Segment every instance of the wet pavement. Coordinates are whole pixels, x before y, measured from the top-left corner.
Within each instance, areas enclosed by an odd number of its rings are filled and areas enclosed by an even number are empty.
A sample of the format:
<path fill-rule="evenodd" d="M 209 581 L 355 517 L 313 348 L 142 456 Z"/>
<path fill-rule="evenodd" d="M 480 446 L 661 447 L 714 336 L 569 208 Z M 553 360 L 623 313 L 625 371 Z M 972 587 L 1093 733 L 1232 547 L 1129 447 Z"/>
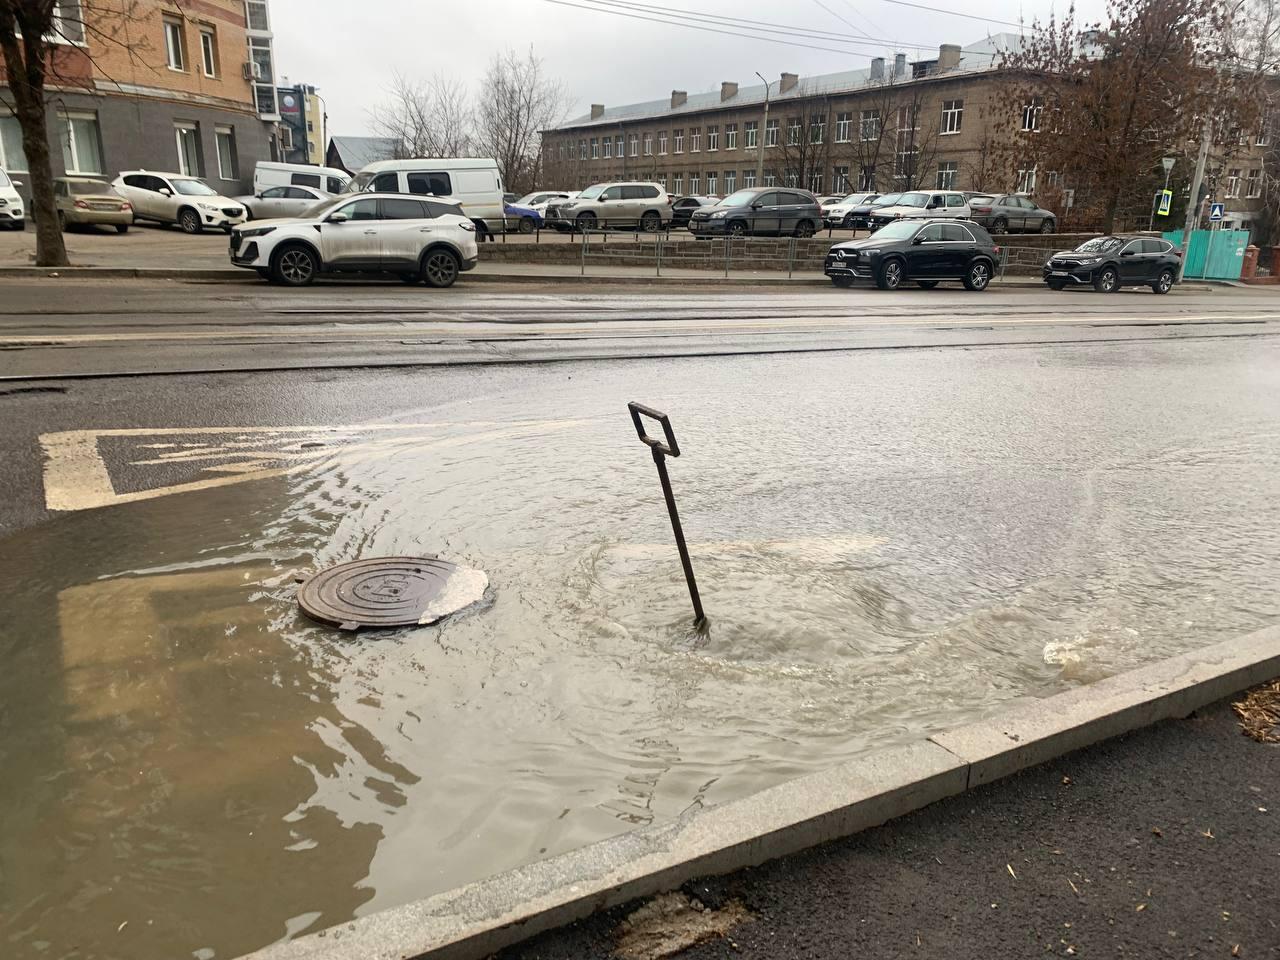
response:
<path fill-rule="evenodd" d="M 1038 696 L 1262 626 L 1280 616 L 1273 535 L 1280 508 L 1280 348 L 1271 337 L 375 371 L 325 371 L 46 382 L 2 395 L 0 541 L 0 581 L 15 584 L 0 631 L 0 934 L 9 957 L 223 958 L 451 886 L 980 716 L 1019 696 Z M 487 571 L 493 588 L 483 607 L 437 628 L 347 637 L 300 620 L 291 602 L 299 575 L 342 559 L 435 552 Z M 625 414 L 629 398 L 667 409 L 686 453 L 670 467 L 712 629 L 695 636 L 651 461 Z"/>

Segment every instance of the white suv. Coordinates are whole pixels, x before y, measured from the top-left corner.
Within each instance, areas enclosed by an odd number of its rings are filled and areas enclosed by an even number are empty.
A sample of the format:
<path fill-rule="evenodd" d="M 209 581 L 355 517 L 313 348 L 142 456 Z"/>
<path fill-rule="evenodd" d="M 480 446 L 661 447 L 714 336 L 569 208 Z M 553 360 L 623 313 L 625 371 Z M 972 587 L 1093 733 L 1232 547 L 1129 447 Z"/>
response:
<path fill-rule="evenodd" d="M 221 195 L 198 178 L 180 174 L 145 171 L 124 171 L 113 182 L 113 187 L 133 205 L 134 220 L 150 220 L 162 223 L 177 223 L 185 233 L 196 234 L 207 228 L 218 228 L 228 231 L 235 225 L 246 221 L 246 211 L 243 204 Z"/>
<path fill-rule="evenodd" d="M 296 286 L 310 284 L 318 274 L 328 272 L 392 272 L 406 282 L 422 281 L 433 287 L 450 287 L 461 272 L 473 269 L 479 259 L 474 225 L 455 201 L 398 194 L 365 194 L 344 194 L 317 205 L 300 218 L 257 221 L 231 230 L 230 257 L 233 265 L 255 270 L 266 280 Z"/>
<path fill-rule="evenodd" d="M 957 191 L 912 191 L 901 194 L 893 205 L 873 208 L 868 217 L 870 229 L 874 232 L 886 224 L 898 219 L 929 218 L 948 218 L 969 220 L 971 214 L 968 202 L 964 194 Z"/>

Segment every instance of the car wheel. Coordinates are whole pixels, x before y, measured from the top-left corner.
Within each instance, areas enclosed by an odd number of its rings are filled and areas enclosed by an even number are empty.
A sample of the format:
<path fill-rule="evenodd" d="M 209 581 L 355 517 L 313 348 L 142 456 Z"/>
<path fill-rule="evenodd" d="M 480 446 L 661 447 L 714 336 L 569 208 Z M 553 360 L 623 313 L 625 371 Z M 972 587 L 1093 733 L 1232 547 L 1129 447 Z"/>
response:
<path fill-rule="evenodd" d="M 300 244 L 287 245 L 275 253 L 272 259 L 272 275 L 278 282 L 292 286 L 303 286 L 313 282 L 319 270 L 319 264 L 315 255 L 306 247 Z"/>
<path fill-rule="evenodd" d="M 655 233 L 661 230 L 661 217 L 656 211 L 648 211 L 642 215 L 640 222 L 640 229 L 645 232 L 650 233 Z"/>
<path fill-rule="evenodd" d="M 803 220 L 798 222 L 795 228 L 794 235 L 799 238 L 808 238 L 814 236 L 815 230 L 814 224 L 808 220 Z"/>
<path fill-rule="evenodd" d="M 57 211 L 57 218 L 60 232 L 66 232 L 68 227 L 66 216 L 64 211 Z"/>
<path fill-rule="evenodd" d="M 996 234 L 1006 234 L 1008 230 L 1008 222 L 1006 218 L 1002 217 L 998 217 L 992 222 L 991 229 L 991 233 Z"/>
<path fill-rule="evenodd" d="M 1167 294 L 1171 288 L 1174 282 L 1174 276 L 1172 270 L 1165 268 L 1160 274 L 1156 281 L 1152 285 L 1152 290 L 1157 294 Z"/>
<path fill-rule="evenodd" d="M 856 226 L 853 222 L 852 214 L 847 214 L 842 221 L 842 228 L 849 230 L 856 230 Z"/>
<path fill-rule="evenodd" d="M 536 223 L 532 217 L 525 216 L 520 219 L 518 227 L 519 232 L 526 235 L 534 233 L 536 227 Z"/>
<path fill-rule="evenodd" d="M 1065 287 L 1065 283 L 1060 280 L 1051 280 L 1047 282 L 1047 286 L 1054 291 L 1062 291 Z"/>
<path fill-rule="evenodd" d="M 1118 279 L 1116 268 L 1108 266 L 1099 271 L 1095 276 L 1093 283 L 1095 289 L 1100 292 L 1107 293 L 1115 292 L 1119 288 Z"/>
<path fill-rule="evenodd" d="M 1056 228 L 1056 224 L 1051 218 L 1047 218 L 1042 221 L 1039 230 L 1040 234 L 1051 234 L 1055 232 Z"/>
<path fill-rule="evenodd" d="M 839 288 L 849 288 L 853 286 L 853 282 L 852 278 L 844 276 L 832 276 L 831 279 L 834 285 Z"/>
<path fill-rule="evenodd" d="M 423 281 L 429 286 L 436 288 L 443 288 L 451 286 L 457 278 L 460 270 L 460 264 L 457 256 L 450 250 L 439 248 L 427 253 L 423 260 L 421 274 Z"/>
<path fill-rule="evenodd" d="M 904 272 L 902 260 L 894 258 L 882 263 L 877 273 L 876 282 L 878 287 L 883 290 L 896 290 L 901 284 Z"/>
<path fill-rule="evenodd" d="M 991 278 L 991 265 L 985 260 L 978 260 L 970 265 L 963 281 L 966 289 L 975 292 L 984 290 L 989 285 Z"/>
<path fill-rule="evenodd" d="M 124 234 L 128 232 L 129 228 L 129 224 L 116 224 L 115 227 L 117 234 Z"/>
<path fill-rule="evenodd" d="M 734 221 L 728 225 L 728 232 L 731 237 L 742 237 L 746 235 L 747 230 L 745 221 Z"/>
<path fill-rule="evenodd" d="M 192 234 L 199 234 L 202 230 L 202 225 L 199 214 L 194 210 L 190 208 L 185 208 L 179 213 L 178 224 L 185 233 Z"/>
<path fill-rule="evenodd" d="M 583 232 L 590 231 L 597 229 L 597 218 L 594 213 L 586 212 L 578 215 L 575 220 L 576 229 Z"/>
<path fill-rule="evenodd" d="M 938 285 L 939 281 L 935 280 L 918 280 L 916 282 L 919 287 L 926 290 L 930 290 L 936 288 Z"/>

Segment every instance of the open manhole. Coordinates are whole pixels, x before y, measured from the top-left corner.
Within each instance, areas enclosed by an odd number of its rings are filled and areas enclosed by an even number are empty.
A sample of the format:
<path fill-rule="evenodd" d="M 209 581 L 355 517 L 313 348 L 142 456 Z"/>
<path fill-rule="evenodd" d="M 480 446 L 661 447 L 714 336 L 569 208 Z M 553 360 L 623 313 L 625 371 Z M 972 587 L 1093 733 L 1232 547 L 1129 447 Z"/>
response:
<path fill-rule="evenodd" d="M 301 611 L 313 620 L 350 631 L 368 628 L 389 628 L 433 624 L 481 599 L 488 584 L 485 572 L 432 557 L 388 557 L 352 561 L 323 570 L 304 582 L 299 590 L 298 601 Z"/>

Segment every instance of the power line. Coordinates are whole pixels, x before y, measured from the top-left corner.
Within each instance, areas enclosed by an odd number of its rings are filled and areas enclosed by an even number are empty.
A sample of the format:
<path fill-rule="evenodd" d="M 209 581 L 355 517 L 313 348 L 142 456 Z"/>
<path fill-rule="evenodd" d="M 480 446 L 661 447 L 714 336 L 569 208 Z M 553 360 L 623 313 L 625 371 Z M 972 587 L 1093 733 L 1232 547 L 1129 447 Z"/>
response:
<path fill-rule="evenodd" d="M 974 20 L 982 22 L 1006 26 L 1015 27 L 1021 30 L 1030 30 L 1035 29 L 1021 22 L 1014 22 L 956 11 L 912 2 L 908 0 L 880 0 L 883 2 L 925 11 Z"/>
<path fill-rule="evenodd" d="M 814 0 L 814 3 L 833 17 L 841 21 L 851 28 L 864 36 L 868 36 L 866 32 L 855 26 L 853 23 L 834 11 L 820 0 Z"/>
<path fill-rule="evenodd" d="M 874 29 L 883 32 L 883 28 L 879 26 L 877 22 L 873 20 L 867 15 L 864 13 L 860 14 L 861 19 L 870 25 Z M 852 11 L 856 11 L 852 0 L 844 0 L 845 5 Z"/>

